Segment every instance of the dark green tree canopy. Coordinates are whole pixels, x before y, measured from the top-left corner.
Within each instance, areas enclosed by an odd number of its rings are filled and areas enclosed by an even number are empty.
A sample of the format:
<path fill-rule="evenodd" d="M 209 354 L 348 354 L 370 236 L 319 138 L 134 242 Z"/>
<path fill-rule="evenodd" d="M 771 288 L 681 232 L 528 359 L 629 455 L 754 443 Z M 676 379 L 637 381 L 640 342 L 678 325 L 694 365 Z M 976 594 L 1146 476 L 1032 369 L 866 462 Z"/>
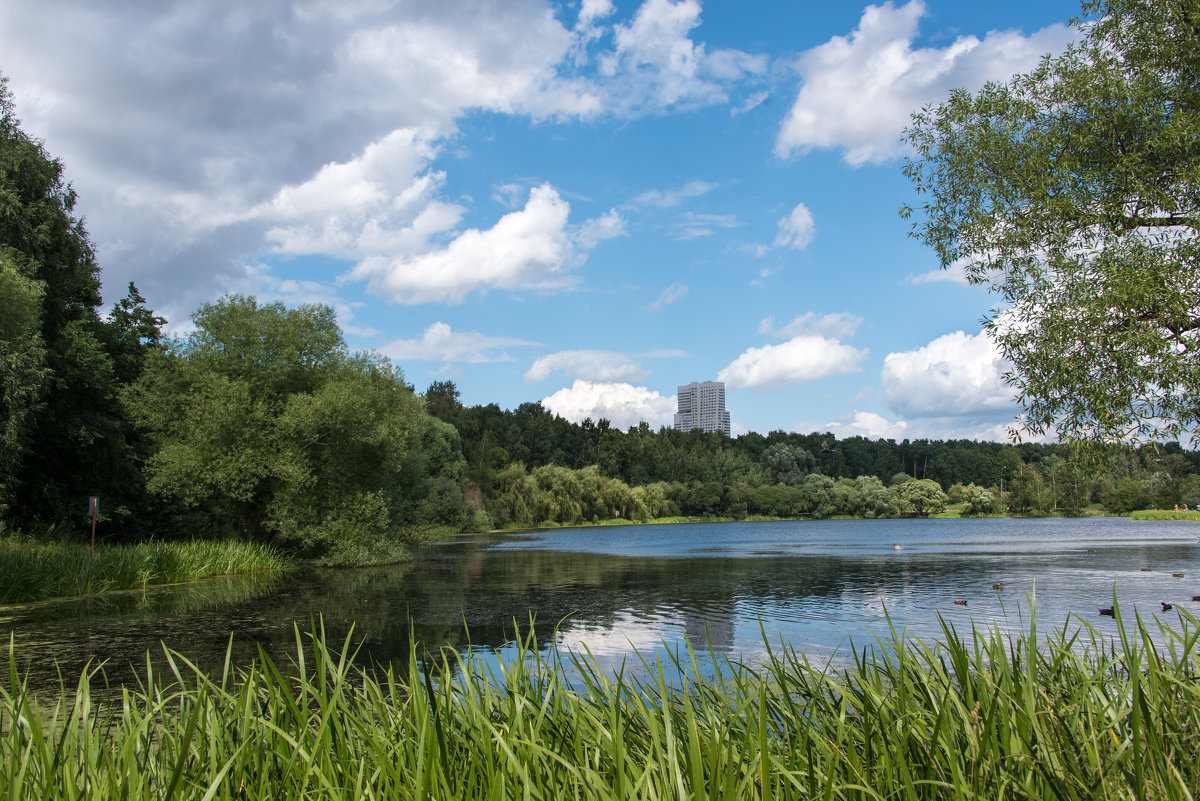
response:
<path fill-rule="evenodd" d="M 1064 438 L 1142 441 L 1196 432 L 1200 419 L 1200 7 L 1195 0 L 1096 0 L 1083 5 L 1079 41 L 1058 57 L 1046 57 L 1037 69 L 1006 84 L 989 84 L 975 94 L 957 90 L 946 102 L 917 112 L 905 136 L 915 151 L 904 167 L 920 198 L 912 235 L 935 250 L 944 267 L 962 264 L 971 282 L 987 284 L 1004 299 L 984 323 L 1013 367 L 1007 377 L 1027 411 L 1027 427 L 1038 433 L 1057 431 Z"/>

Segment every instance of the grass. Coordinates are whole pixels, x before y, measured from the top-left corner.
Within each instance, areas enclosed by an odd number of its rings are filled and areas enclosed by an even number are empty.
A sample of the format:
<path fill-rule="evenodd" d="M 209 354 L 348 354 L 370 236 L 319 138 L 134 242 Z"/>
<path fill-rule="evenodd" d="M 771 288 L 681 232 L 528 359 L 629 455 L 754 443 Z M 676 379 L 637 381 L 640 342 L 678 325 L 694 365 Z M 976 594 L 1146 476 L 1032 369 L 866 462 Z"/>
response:
<path fill-rule="evenodd" d="M 1130 519 L 1137 520 L 1177 520 L 1200 521 L 1200 510 L 1179 511 L 1167 510 L 1141 510 L 1130 513 Z"/>
<path fill-rule="evenodd" d="M 588 656 L 544 656 L 530 634 L 518 658 L 492 673 L 472 658 L 412 659 L 406 672 L 377 674 L 357 667 L 352 648 L 298 635 L 293 665 L 280 667 L 264 655 L 242 671 L 227 663 L 220 675 L 204 675 L 178 655 L 168 654 L 170 669 L 108 703 L 90 696 L 91 675 L 49 699 L 33 698 L 11 659 L 8 687 L 0 691 L 0 795 L 6 798 L 391 799 L 465 798 L 494 799 L 967 799 L 1191 799 L 1200 782 L 1200 695 L 1196 620 L 1183 613 L 1177 626 L 1134 621 L 1134 633 L 1113 643 L 1092 628 L 1057 631 L 1041 643 L 1035 627 L 1013 643 L 994 632 L 973 630 L 964 637 L 945 624 L 943 644 L 891 636 L 859 655 L 851 670 L 820 671 L 791 650 L 774 650 L 757 666 L 729 666 L 707 675 L 687 656 L 675 665 L 649 665 L 642 678 L 603 672 Z"/>
<path fill-rule="evenodd" d="M 179 583 L 214 576 L 280 569 L 290 565 L 282 555 L 267 546 L 227 541 L 201 541 L 98 546 L 93 555 L 86 544 L 30 544 L 0 539 L 0 603 L 18 603 L 54 597 L 94 594 L 114 590 L 143 588 L 150 585 Z"/>

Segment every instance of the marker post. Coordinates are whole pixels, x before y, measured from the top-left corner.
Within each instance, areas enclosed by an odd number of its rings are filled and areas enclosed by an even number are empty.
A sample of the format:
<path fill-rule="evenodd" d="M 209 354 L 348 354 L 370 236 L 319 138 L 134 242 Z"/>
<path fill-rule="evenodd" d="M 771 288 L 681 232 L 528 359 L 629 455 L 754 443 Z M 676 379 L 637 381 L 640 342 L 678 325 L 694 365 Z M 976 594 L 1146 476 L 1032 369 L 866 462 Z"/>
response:
<path fill-rule="evenodd" d="M 98 496 L 89 496 L 89 513 L 91 517 L 91 544 L 90 549 L 92 554 L 94 555 L 95 536 L 96 522 L 98 514 L 98 508 L 99 500 Z"/>

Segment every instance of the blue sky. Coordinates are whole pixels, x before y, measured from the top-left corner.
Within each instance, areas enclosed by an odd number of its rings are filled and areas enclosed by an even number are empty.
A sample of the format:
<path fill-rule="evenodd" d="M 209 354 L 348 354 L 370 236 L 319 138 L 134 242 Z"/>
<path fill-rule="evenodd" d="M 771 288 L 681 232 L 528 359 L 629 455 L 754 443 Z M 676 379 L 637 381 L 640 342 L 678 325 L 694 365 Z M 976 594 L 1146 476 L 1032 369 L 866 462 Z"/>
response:
<path fill-rule="evenodd" d="M 196 306 L 234 291 L 289 303 L 334 304 L 351 345 L 392 356 L 419 391 L 438 378 L 455 380 L 467 404 L 539 401 L 569 419 L 606 416 L 619 426 L 670 424 L 677 384 L 724 379 L 734 432 L 788 430 L 870 436 L 1001 439 L 1018 410 L 1001 378 L 1005 366 L 978 323 L 996 301 L 911 240 L 897 210 L 914 197 L 903 175 L 901 132 L 914 108 L 1029 68 L 1070 41 L 1073 2 L 867 4 L 696 0 L 437 2 L 98 3 L 48 0 L 0 5 L 0 72 L 7 75 L 24 128 L 63 160 L 98 251 L 107 302 L 118 300 L 131 279 L 179 333 Z"/>

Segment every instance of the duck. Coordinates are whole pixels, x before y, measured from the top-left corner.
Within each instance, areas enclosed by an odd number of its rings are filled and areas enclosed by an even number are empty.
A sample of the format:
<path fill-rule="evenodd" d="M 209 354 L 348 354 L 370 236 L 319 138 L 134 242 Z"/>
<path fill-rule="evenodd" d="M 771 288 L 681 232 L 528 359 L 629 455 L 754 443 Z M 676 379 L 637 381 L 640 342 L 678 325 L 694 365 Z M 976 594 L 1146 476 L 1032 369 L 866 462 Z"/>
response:
<path fill-rule="evenodd" d="M 1115 617 L 1114 607 L 1109 607 L 1105 608 L 1099 608 L 1099 615 L 1104 616 Z"/>
<path fill-rule="evenodd" d="M 1152 568 L 1148 567 L 1143 567 L 1142 569 L 1141 567 L 1141 572 L 1152 572 Z"/>
<path fill-rule="evenodd" d="M 1183 572 L 1176 572 L 1171 575 L 1175 578 L 1183 578 L 1185 577 L 1185 573 Z"/>
<path fill-rule="evenodd" d="M 962 605 L 964 606 L 968 604 L 967 600 L 963 599 L 955 599 L 954 604 L 958 605 Z"/>
<path fill-rule="evenodd" d="M 996 583 L 993 583 L 992 588 L 994 590 L 999 591 L 1004 589 L 1004 585 L 1001 581 Z"/>
<path fill-rule="evenodd" d="M 1200 602 L 1200 595 L 1194 595 L 1191 600 L 1194 602 Z"/>
<path fill-rule="evenodd" d="M 902 546 L 898 544 L 894 544 L 892 547 L 892 550 L 897 551 L 902 550 Z"/>
<path fill-rule="evenodd" d="M 1097 551 L 1094 550 L 1096 549 L 1088 548 L 1086 552 L 1092 554 L 1093 554 Z"/>
<path fill-rule="evenodd" d="M 1160 602 L 1163 612 L 1171 611 L 1173 609 L 1173 605 L 1165 602 Z"/>

